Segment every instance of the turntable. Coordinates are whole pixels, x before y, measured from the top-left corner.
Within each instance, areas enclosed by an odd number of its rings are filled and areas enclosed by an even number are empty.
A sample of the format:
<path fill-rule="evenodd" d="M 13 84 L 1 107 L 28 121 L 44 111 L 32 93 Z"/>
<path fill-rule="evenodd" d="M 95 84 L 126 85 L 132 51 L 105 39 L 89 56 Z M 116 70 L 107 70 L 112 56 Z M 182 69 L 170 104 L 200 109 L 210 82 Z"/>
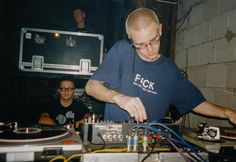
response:
<path fill-rule="evenodd" d="M 68 129 L 64 127 L 60 126 L 37 125 L 35 126 L 20 127 L 12 130 L 10 129 L 6 129 L 0 132 L 0 161 L 34 161 L 41 160 L 39 161 L 48 160 L 52 158 L 59 155 L 66 156 L 70 156 L 81 151 L 82 147 L 82 144 L 80 139 L 76 132 L 72 129 Z"/>
<path fill-rule="evenodd" d="M 222 128 L 224 127 L 220 128 L 220 138 L 219 140 L 203 140 L 199 138 L 199 134 L 197 130 L 188 128 L 185 128 L 183 131 L 183 138 L 187 141 L 196 145 L 210 152 L 215 153 L 220 153 L 221 150 L 225 148 L 232 148 L 232 150 L 236 150 L 236 132 L 235 128 Z M 211 138 L 213 139 L 213 137 Z"/>

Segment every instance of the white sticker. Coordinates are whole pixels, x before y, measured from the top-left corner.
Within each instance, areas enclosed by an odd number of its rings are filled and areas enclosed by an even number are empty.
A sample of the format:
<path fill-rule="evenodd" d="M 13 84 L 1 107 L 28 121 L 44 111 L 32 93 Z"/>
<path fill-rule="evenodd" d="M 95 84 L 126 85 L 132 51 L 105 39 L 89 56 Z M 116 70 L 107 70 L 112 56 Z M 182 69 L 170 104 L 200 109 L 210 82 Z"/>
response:
<path fill-rule="evenodd" d="M 25 36 L 26 39 L 31 39 L 32 35 L 32 34 L 27 32 Z"/>

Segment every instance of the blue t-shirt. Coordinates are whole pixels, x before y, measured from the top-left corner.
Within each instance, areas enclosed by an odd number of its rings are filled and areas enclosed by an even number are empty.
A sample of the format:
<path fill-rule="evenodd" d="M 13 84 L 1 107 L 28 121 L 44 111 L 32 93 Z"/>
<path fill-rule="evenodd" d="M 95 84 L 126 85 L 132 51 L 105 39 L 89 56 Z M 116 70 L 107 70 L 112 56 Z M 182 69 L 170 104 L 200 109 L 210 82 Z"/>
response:
<path fill-rule="evenodd" d="M 95 80 L 104 81 L 105 86 L 128 96 L 138 96 L 144 104 L 148 118 L 148 121 L 159 121 L 166 113 L 171 103 L 176 106 L 180 114 L 187 113 L 204 101 L 205 99 L 201 92 L 190 82 L 185 78 L 175 64 L 165 56 L 161 55 L 160 58 L 153 62 L 146 62 L 140 58 L 135 49 L 132 48 L 128 41 L 124 40 L 120 40 L 111 48 L 104 60 L 95 73 L 90 79 Z M 129 114 L 115 104 L 107 103 L 105 109 L 104 119 L 118 121 L 131 120 Z"/>

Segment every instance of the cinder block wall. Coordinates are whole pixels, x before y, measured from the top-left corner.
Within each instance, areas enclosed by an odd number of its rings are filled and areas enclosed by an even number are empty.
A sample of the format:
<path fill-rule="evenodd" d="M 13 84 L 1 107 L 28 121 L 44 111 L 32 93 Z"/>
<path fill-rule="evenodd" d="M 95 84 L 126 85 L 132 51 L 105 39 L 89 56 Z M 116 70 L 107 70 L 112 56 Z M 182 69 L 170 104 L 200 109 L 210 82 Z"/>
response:
<path fill-rule="evenodd" d="M 217 104 L 236 109 L 236 0 L 178 0 L 177 19 L 176 47 L 175 52 L 175 61 L 179 68 L 187 71 L 188 77 L 203 93 L 208 101 Z M 200 122 L 206 122 L 210 125 L 225 126 L 233 126 L 226 120 L 218 120 L 204 117 L 190 113 L 189 115 L 190 127 L 195 127 Z"/>

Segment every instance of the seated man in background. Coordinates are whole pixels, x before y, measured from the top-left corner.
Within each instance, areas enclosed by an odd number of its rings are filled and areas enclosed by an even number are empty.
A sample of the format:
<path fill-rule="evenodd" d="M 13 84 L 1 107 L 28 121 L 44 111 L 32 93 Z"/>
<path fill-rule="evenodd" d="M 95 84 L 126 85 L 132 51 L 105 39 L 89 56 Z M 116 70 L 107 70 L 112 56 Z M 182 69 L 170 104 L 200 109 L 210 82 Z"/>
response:
<path fill-rule="evenodd" d="M 43 110 L 39 118 L 39 124 L 56 125 L 60 125 L 75 124 L 76 129 L 77 128 L 79 124 L 83 123 L 85 118 L 92 116 L 88 108 L 82 103 L 74 99 L 75 85 L 75 84 L 72 78 L 68 77 L 63 77 L 59 82 L 57 90 L 59 97 L 55 99 L 48 101 L 42 108 Z"/>

